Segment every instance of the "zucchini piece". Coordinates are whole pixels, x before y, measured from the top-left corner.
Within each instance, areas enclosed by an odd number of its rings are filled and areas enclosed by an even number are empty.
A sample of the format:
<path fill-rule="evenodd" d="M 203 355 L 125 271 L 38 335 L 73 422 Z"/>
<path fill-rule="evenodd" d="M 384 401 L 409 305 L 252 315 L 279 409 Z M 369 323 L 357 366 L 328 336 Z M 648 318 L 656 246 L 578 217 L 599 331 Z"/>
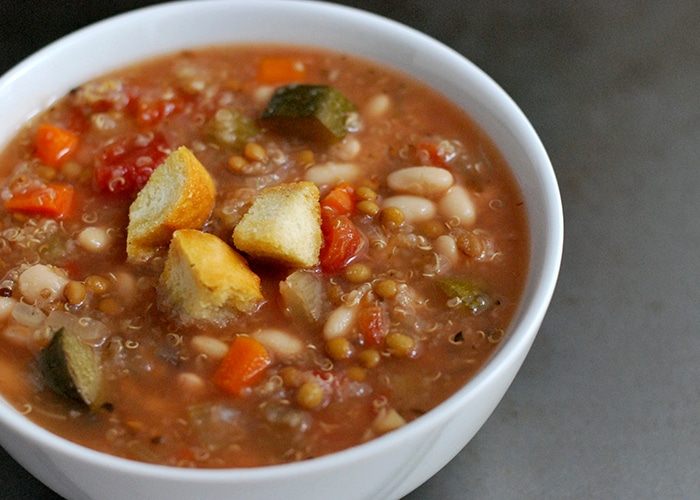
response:
<path fill-rule="evenodd" d="M 39 354 L 39 367 L 47 386 L 56 393 L 63 396 L 83 403 L 93 409 L 99 407 L 102 390 L 101 358 L 97 349 L 86 343 L 76 334 L 62 327 L 55 332 L 50 342 Z"/>
<path fill-rule="evenodd" d="M 479 287 L 474 283 L 467 281 L 446 279 L 444 280 L 438 280 L 437 283 L 444 293 L 451 298 L 459 299 L 460 303 L 474 314 L 478 314 L 496 305 L 496 301 Z"/>
<path fill-rule="evenodd" d="M 348 114 L 355 109 L 355 105 L 333 86 L 323 85 L 293 84 L 277 88 L 262 115 L 262 122 L 279 133 L 296 135 L 305 138 L 330 143 L 343 138 L 348 131 L 347 122 Z"/>

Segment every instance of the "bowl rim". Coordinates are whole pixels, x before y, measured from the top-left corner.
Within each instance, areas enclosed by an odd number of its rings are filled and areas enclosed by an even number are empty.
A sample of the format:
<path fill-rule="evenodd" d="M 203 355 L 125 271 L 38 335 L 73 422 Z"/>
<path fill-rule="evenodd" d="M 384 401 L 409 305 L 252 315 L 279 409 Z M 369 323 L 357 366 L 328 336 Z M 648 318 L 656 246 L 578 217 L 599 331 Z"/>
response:
<path fill-rule="evenodd" d="M 115 28 L 146 16 L 178 12 L 183 13 L 206 6 L 231 4 L 248 5 L 309 9 L 319 14 L 341 14 L 408 37 L 462 66 L 472 77 L 481 81 L 508 116 L 508 127 L 527 139 L 528 153 L 533 158 L 531 163 L 539 165 L 540 182 L 544 190 L 545 213 L 548 239 L 545 246 L 542 267 L 534 277 L 532 268 L 528 272 L 528 287 L 535 290 L 526 305 L 522 297 L 520 308 L 509 329 L 508 339 L 474 377 L 454 394 L 424 415 L 403 427 L 365 443 L 306 461 L 248 468 L 208 469 L 185 469 L 172 466 L 150 464 L 111 455 L 85 447 L 54 434 L 26 418 L 5 401 L 0 401 L 0 421 L 28 440 L 58 450 L 80 461 L 96 462 L 109 468 L 137 475 L 192 481 L 280 478 L 314 470 L 332 469 L 341 464 L 358 461 L 383 449 L 392 447 L 410 435 L 426 431 L 434 426 L 436 420 L 445 420 L 457 411 L 461 400 L 474 397 L 477 388 L 490 379 L 498 376 L 503 367 L 513 363 L 530 348 L 553 295 L 561 263 L 563 247 L 563 216 L 561 200 L 554 171 L 544 147 L 531 124 L 517 105 L 501 87 L 465 56 L 428 35 L 401 23 L 358 8 L 312 0 L 187 0 L 176 2 L 168 2 L 135 9 L 88 25 L 58 39 L 24 59 L 0 77 L 0 92 L 55 52 L 62 50 L 97 35 L 106 28 Z M 36 110 L 46 109 L 44 104 Z"/>

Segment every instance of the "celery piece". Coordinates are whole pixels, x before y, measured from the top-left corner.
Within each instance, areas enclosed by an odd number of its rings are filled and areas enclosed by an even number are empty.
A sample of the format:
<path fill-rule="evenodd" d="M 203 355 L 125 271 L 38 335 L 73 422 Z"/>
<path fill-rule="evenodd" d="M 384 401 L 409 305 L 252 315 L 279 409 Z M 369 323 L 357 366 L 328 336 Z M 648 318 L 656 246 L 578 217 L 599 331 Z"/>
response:
<path fill-rule="evenodd" d="M 478 314 L 486 310 L 495 305 L 495 300 L 474 283 L 462 280 L 446 279 L 437 281 L 440 288 L 451 298 L 459 299 L 460 303 L 468 309 L 474 314 Z"/>

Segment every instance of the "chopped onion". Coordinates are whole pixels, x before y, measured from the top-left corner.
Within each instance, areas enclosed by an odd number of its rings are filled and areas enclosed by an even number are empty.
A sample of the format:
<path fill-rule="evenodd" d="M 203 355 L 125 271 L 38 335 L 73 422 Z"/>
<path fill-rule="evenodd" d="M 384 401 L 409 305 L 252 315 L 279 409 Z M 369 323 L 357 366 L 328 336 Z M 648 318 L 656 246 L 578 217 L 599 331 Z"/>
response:
<path fill-rule="evenodd" d="M 62 327 L 73 332 L 85 341 L 97 346 L 101 345 L 109 335 L 109 330 L 106 325 L 98 320 L 88 317 L 79 317 L 64 311 L 56 310 L 50 313 L 47 320 L 49 327 L 55 331 Z"/>
<path fill-rule="evenodd" d="M 15 299 L 10 297 L 6 297 L 0 296 L 0 321 L 5 321 L 11 316 L 14 309 L 18 301 Z"/>
<path fill-rule="evenodd" d="M 12 316 L 14 320 L 21 324 L 30 328 L 38 328 L 43 323 L 46 318 L 46 314 L 44 313 L 38 308 L 23 302 L 18 302 L 12 310 Z"/>

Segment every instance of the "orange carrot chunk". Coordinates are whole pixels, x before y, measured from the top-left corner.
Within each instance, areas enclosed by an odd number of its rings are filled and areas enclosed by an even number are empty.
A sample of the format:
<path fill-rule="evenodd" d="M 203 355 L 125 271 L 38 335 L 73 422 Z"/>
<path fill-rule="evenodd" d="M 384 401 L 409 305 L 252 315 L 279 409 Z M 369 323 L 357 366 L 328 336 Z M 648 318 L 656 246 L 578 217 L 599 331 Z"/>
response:
<path fill-rule="evenodd" d="M 48 124 L 43 124 L 38 127 L 35 138 L 36 152 L 37 157 L 45 164 L 53 167 L 57 167 L 72 156 L 78 148 L 79 138 L 76 134 L 56 126 Z"/>
<path fill-rule="evenodd" d="M 212 381 L 221 389 L 235 396 L 240 396 L 243 390 L 250 387 L 256 382 L 271 363 L 271 358 L 263 344 L 252 338 L 244 336 L 240 336 L 235 339 L 212 377 Z"/>
<path fill-rule="evenodd" d="M 70 185 L 60 184 L 48 184 L 43 186 L 32 188 L 22 192 L 14 193 L 11 198 L 6 201 L 5 205 L 8 210 L 25 213 L 31 215 L 39 215 L 59 219 L 63 219 L 71 215 L 75 200 L 75 194 L 74 190 Z"/>
<path fill-rule="evenodd" d="M 259 83 L 271 85 L 285 84 L 299 82 L 303 81 L 306 77 L 306 72 L 302 63 L 295 59 L 286 57 L 272 56 L 266 56 L 260 62 L 258 68 L 257 79 Z"/>

